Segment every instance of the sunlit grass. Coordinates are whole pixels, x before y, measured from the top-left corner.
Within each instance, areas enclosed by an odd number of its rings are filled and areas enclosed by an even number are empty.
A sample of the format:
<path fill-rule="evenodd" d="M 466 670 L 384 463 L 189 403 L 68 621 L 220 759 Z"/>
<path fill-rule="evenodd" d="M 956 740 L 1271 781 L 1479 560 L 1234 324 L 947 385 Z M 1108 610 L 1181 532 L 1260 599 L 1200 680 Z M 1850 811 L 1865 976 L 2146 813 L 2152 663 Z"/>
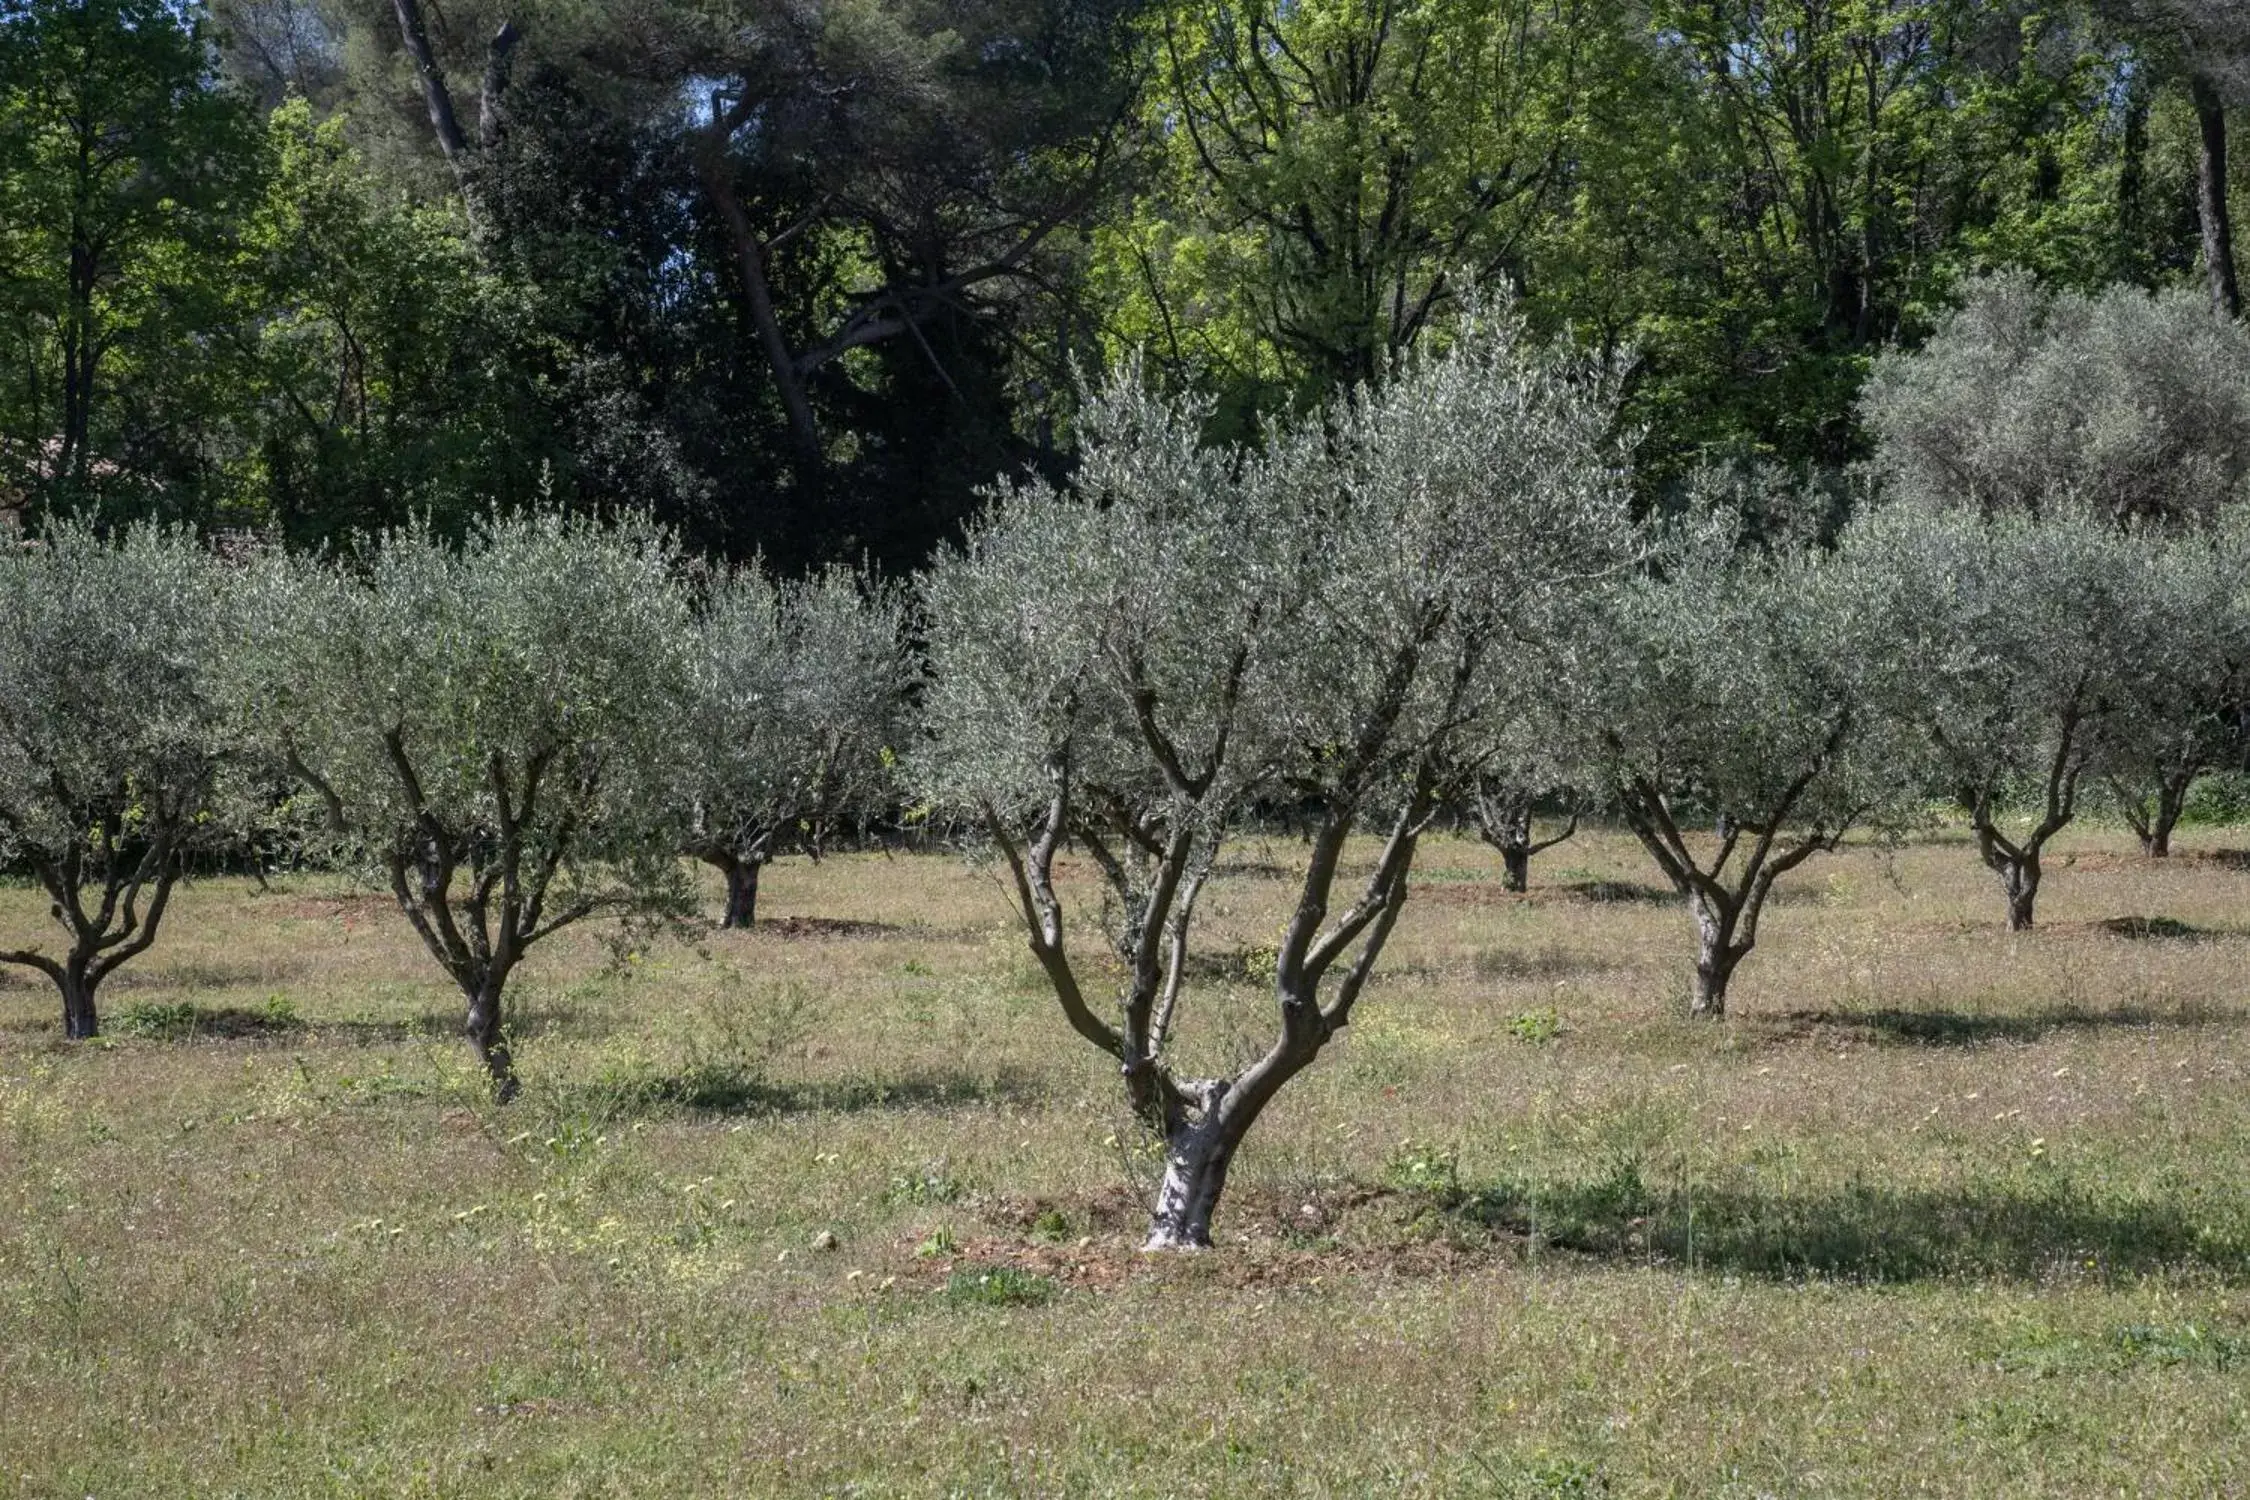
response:
<path fill-rule="evenodd" d="M 848 856 L 771 872 L 763 925 L 612 968 L 594 933 L 563 939 L 525 973 L 517 1000 L 525 1096 L 494 1109 L 454 1034 L 458 1002 L 385 902 L 324 879 L 202 882 L 184 894 L 163 942 L 106 993 L 112 1041 L 66 1048 L 53 996 L 19 978 L 0 988 L 0 1495 L 760 1495 L 773 1494 L 2216 1495 L 2250 1480 L 2250 869 L 2195 852 L 2250 842 L 2240 829 L 2157 866 L 2105 831 L 2082 831 L 2051 863 L 2040 932 L 2005 935 L 1997 886 L 1955 840 L 1818 860 L 1784 886 L 1719 1028 L 1684 1022 L 1690 930 L 1623 837 L 1582 837 L 1541 860 L 1528 898 L 1498 892 L 1497 863 L 1470 842 L 1435 841 L 1379 982 L 1343 1040 L 1261 1122 L 1235 1172 L 1213 1255 L 1151 1262 L 1137 1255 L 1147 1157 L 1106 1064 L 1062 1027 L 988 874 L 947 856 Z M 1253 974 L 1281 916 L 1291 845 L 1249 851 L 1205 898 L 1214 927 L 1184 1045 L 1212 1065 L 1235 1061 L 1268 1024 Z M 45 907 L 22 887 L 0 892 L 0 925 L 29 936 Z"/>

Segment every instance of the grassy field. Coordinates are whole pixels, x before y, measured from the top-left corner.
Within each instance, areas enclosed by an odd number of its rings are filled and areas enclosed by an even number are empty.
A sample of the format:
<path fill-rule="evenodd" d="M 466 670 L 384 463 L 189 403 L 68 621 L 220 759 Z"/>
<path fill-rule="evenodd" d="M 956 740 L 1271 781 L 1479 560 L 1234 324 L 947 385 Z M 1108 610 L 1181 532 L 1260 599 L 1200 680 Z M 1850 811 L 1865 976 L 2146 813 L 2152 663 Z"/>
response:
<path fill-rule="evenodd" d="M 2250 855 L 2250 830 L 2194 835 L 2163 865 L 2097 829 L 2053 855 L 2038 933 L 2006 936 L 1998 888 L 1960 841 L 1846 851 L 1786 882 L 1720 1027 L 1677 1020 L 1691 958 L 1687 920 L 1620 836 L 1585 836 L 1541 859 L 1528 898 L 1499 892 L 1496 861 L 1470 842 L 1434 841 L 1382 974 L 1349 1032 L 1252 1133 L 1207 1256 L 1139 1256 L 1149 1155 L 1104 1061 L 1063 1029 L 989 873 L 945 856 L 839 858 L 770 872 L 761 928 L 612 965 L 596 933 L 558 939 L 519 986 L 525 1096 L 489 1106 L 454 1034 L 459 1005 L 386 900 L 327 881 L 201 882 L 177 904 L 164 942 L 106 992 L 111 1040 L 66 1048 L 53 994 L 20 976 L 0 987 L 0 1495 L 1460 1495 L 1539 1496 L 2250 1495 Z M 1190 1038 L 1212 1062 L 1236 1061 L 1268 1025 L 1252 974 L 1279 921 L 1290 845 L 1247 848 L 1205 899 L 1216 929 Z M 20 886 L 0 892 L 0 931 L 37 930 L 43 902 Z"/>

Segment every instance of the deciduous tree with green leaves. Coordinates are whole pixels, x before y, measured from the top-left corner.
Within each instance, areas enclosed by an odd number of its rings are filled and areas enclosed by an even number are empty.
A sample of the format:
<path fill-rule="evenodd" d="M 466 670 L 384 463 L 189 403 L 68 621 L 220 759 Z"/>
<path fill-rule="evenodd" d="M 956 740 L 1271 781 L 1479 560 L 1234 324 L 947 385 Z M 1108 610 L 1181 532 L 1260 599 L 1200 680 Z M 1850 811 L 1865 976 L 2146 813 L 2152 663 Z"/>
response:
<path fill-rule="evenodd" d="M 206 456 L 204 440 L 225 397 L 199 347 L 222 308 L 234 216 L 254 197 L 263 171 L 263 144 L 245 98 L 212 83 L 213 51 L 199 11 L 154 0 L 8 0 L 0 6 L 0 499 L 14 489 L 35 508 L 61 512 L 95 501 L 189 511 Z"/>

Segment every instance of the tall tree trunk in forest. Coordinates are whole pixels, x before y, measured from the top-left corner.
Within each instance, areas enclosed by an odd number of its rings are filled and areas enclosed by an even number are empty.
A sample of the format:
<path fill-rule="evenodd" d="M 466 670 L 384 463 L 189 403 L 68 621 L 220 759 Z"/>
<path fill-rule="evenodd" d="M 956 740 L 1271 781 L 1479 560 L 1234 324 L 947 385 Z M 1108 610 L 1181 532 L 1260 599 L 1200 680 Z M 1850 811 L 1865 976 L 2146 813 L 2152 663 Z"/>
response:
<path fill-rule="evenodd" d="M 472 179 L 481 153 L 498 141 L 501 121 L 501 95 L 508 79 L 510 59 L 520 35 L 512 22 L 504 20 L 489 42 L 483 76 L 478 135 L 473 144 L 464 134 L 448 83 L 431 44 L 419 0 L 392 0 L 404 47 L 415 69 L 435 138 L 460 187 L 474 228 L 482 217 Z"/>
<path fill-rule="evenodd" d="M 2191 78 L 2191 92 L 2200 130 L 2201 145 L 2197 178 L 2198 206 L 2204 259 L 2214 310 L 2229 319 L 2241 316 L 2242 301 L 2233 258 L 2231 228 L 2227 200 L 2227 128 L 2223 103 L 2208 78 L 2199 72 Z"/>
<path fill-rule="evenodd" d="M 765 249 L 736 187 L 726 144 L 739 123 L 740 103 L 724 110 L 714 97 L 711 123 L 704 131 L 697 150 L 699 175 L 729 239 L 744 300 L 785 414 L 798 467 L 799 483 L 812 483 L 820 473 L 822 455 L 816 422 L 795 357 L 780 323 L 767 273 Z"/>

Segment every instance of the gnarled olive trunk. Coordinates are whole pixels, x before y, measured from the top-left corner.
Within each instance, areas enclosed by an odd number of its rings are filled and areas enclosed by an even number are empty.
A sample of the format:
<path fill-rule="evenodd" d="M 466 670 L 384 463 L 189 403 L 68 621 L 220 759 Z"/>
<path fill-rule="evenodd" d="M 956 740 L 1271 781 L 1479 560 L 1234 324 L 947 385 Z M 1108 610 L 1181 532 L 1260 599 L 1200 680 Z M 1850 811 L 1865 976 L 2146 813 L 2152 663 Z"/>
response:
<path fill-rule="evenodd" d="M 62 994 L 66 1037 L 72 1040 L 90 1039 L 99 1035 L 99 1018 L 96 1003 L 97 980 L 87 972 L 87 965 L 75 955 L 65 967 L 59 982 Z"/>
<path fill-rule="evenodd" d="M 1574 836 L 1578 817 L 1574 806 L 1561 833 L 1542 841 L 1534 838 L 1533 807 L 1537 794 L 1513 785 L 1486 785 L 1476 788 L 1467 800 L 1467 811 L 1485 842 L 1500 854 L 1503 867 L 1503 888 L 1515 894 L 1527 891 L 1530 862 L 1534 856 Z"/>
<path fill-rule="evenodd" d="M 763 862 L 758 860 L 733 860 L 721 866 L 726 884 L 726 900 L 721 927 L 729 929 L 749 929 L 755 924 L 760 874 Z"/>
<path fill-rule="evenodd" d="M 1166 1166 L 1151 1212 L 1145 1251 L 1204 1249 L 1212 1244 L 1211 1226 L 1235 1153 L 1262 1110 L 1287 1081 L 1312 1064 L 1339 1026 L 1323 1016 L 1314 994 L 1284 981 L 1281 987 L 1285 1018 L 1282 1036 L 1265 1056 L 1231 1079 L 1185 1083 L 1168 1092 L 1165 1131 Z"/>
<path fill-rule="evenodd" d="M 2120 787 L 2119 800 L 2128 823 L 2134 828 L 2144 857 L 2161 859 L 2169 857 L 2171 837 L 2184 811 L 2187 794 L 2199 767 L 2174 768 L 2158 785 L 2153 798 L 2125 795 Z"/>
<path fill-rule="evenodd" d="M 700 831 L 686 843 L 683 852 L 715 869 L 723 878 L 725 893 L 720 928 L 745 931 L 755 924 L 761 872 L 773 845 L 769 834 L 747 839 Z"/>
<path fill-rule="evenodd" d="M 1697 930 L 1698 948 L 1694 982 L 1690 1002 L 1691 1017 L 1719 1019 L 1725 1015 L 1727 993 L 1733 972 L 1754 945 L 1749 941 L 1736 941 L 1742 910 L 1740 904 L 1701 890 L 1690 894 L 1688 905 Z"/>
<path fill-rule="evenodd" d="M 496 959 L 477 972 L 464 976 L 461 984 L 468 1001 L 463 1032 L 479 1060 L 491 1076 L 496 1102 L 505 1103 L 513 1099 L 520 1088 L 505 1027 L 502 1000 L 505 982 L 513 964 Z"/>
<path fill-rule="evenodd" d="M 104 820 L 98 831 L 105 874 L 96 882 L 86 879 L 88 861 L 76 852 L 62 858 L 35 852 L 29 861 L 52 903 L 52 913 L 69 937 L 69 945 L 59 958 L 32 948 L 0 952 L 0 962 L 37 969 L 54 983 L 62 998 L 65 1035 L 75 1041 L 100 1035 L 97 990 L 109 975 L 154 944 L 180 871 L 168 829 L 128 860 L 118 848 L 118 821 Z"/>
<path fill-rule="evenodd" d="M 2008 930 L 2012 932 L 2028 931 L 2033 927 L 2037 894 L 2041 876 L 2039 856 L 2034 852 L 2002 859 L 1995 867 L 2003 885 L 2006 901 Z"/>
<path fill-rule="evenodd" d="M 1236 1147 L 1221 1132 L 1198 1126 L 1183 1129 L 1166 1143 L 1166 1168 L 1152 1212 L 1149 1233 L 1142 1249 L 1151 1251 L 1210 1248 L 1211 1225 Z"/>

